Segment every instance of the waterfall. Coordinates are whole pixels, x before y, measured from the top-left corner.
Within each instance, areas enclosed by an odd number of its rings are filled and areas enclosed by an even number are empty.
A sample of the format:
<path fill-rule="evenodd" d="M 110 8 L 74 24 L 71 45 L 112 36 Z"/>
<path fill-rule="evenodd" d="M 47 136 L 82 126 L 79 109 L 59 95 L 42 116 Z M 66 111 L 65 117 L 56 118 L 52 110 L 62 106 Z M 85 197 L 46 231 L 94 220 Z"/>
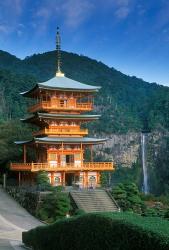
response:
<path fill-rule="evenodd" d="M 141 142 L 142 156 L 142 160 L 143 176 L 143 191 L 146 195 L 149 191 L 148 180 L 147 165 L 146 156 L 147 151 L 146 153 L 147 150 L 146 149 L 147 133 L 142 133 L 141 136 Z"/>

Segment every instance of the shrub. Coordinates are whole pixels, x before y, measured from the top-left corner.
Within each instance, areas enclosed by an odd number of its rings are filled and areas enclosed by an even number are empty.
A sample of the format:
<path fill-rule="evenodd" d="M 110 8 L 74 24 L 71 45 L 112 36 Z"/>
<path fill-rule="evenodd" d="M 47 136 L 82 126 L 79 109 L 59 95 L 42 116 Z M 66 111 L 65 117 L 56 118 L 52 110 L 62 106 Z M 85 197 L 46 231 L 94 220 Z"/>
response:
<path fill-rule="evenodd" d="M 77 209 L 74 211 L 74 215 L 84 215 L 85 213 L 86 212 L 82 209 Z"/>
<path fill-rule="evenodd" d="M 69 214 L 70 206 L 70 201 L 67 194 L 61 192 L 57 192 L 55 191 L 47 195 L 46 196 L 40 207 L 37 212 L 37 217 L 41 218 L 40 219 L 49 223 L 53 223 L 54 222 L 58 219 L 65 217 L 68 212 Z"/>
<path fill-rule="evenodd" d="M 141 195 L 137 187 L 134 183 L 126 183 L 122 184 L 120 183 L 112 189 L 112 194 L 115 199 L 118 203 L 120 207 L 123 211 L 131 211 L 135 212 L 141 215 L 145 208 L 145 204 L 144 203 L 141 199 Z"/>
<path fill-rule="evenodd" d="M 42 191 L 52 190 L 52 185 L 51 187 L 47 172 L 43 171 L 39 171 L 37 175 L 36 181 L 38 186 L 38 189 Z"/>
<path fill-rule="evenodd" d="M 39 227 L 23 233 L 23 241 L 27 246 L 31 247 L 35 250 L 80 250 L 131 250 L 169 250 L 169 222 L 159 218 L 149 217 L 142 217 L 138 215 L 125 213 L 103 213 L 101 214 L 88 214 L 58 221 L 54 225 Z"/>
<path fill-rule="evenodd" d="M 40 193 L 36 192 L 27 191 L 27 189 L 24 189 L 16 187 L 7 187 L 7 189 L 6 189 L 9 194 L 10 195 L 23 207 L 30 213 L 34 215 L 36 214 L 36 210 L 38 205 L 39 199 L 39 194 Z"/>

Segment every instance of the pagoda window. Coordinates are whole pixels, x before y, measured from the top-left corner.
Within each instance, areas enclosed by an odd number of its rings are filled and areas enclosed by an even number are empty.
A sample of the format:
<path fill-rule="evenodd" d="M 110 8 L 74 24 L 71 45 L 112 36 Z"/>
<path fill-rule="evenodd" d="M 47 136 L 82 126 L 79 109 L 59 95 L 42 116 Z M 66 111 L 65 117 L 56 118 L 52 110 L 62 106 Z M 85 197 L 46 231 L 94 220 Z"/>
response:
<path fill-rule="evenodd" d="M 57 161 L 57 154 L 53 152 L 52 154 L 51 151 L 48 155 L 49 162 L 50 161 Z"/>
<path fill-rule="evenodd" d="M 57 157 L 58 159 L 56 152 L 49 152 L 48 155 L 48 161 L 51 167 L 56 167 L 58 162 L 58 161 Z"/>
<path fill-rule="evenodd" d="M 62 122 L 61 121 L 60 126 L 66 126 L 68 124 L 66 122 Z"/>
<path fill-rule="evenodd" d="M 52 151 L 57 150 L 57 147 L 55 146 L 50 146 L 49 149 L 49 151 L 51 151 L 54 150 Z"/>
<path fill-rule="evenodd" d="M 69 164 L 74 163 L 74 155 L 66 155 L 66 164 Z"/>
<path fill-rule="evenodd" d="M 76 167 L 80 167 L 81 165 L 82 159 L 82 155 L 80 154 L 76 154 L 74 155 L 75 159 L 74 163 Z"/>
<path fill-rule="evenodd" d="M 60 107 L 66 107 L 67 105 L 67 100 L 65 99 L 61 99 L 60 102 Z"/>
<path fill-rule="evenodd" d="M 76 126 L 77 124 L 74 122 L 71 123 L 72 126 Z"/>
<path fill-rule="evenodd" d="M 56 123 L 58 122 L 53 122 L 49 125 L 52 127 L 59 125 Z"/>

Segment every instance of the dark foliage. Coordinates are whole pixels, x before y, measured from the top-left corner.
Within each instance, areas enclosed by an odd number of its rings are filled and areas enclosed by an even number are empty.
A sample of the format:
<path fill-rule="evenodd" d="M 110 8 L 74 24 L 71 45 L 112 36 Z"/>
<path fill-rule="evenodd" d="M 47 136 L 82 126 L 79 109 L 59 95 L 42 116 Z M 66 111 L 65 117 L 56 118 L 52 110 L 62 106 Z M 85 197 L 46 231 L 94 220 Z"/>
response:
<path fill-rule="evenodd" d="M 52 225 L 38 228 L 23 233 L 23 242 L 28 246 L 32 247 L 36 250 L 79 250 L 77 249 L 86 250 L 126 250 L 165 250 L 169 249 L 169 238 L 168 234 L 169 228 L 169 222 L 158 218 L 145 218 L 133 214 L 117 213 L 109 214 L 90 214 L 81 216 L 76 218 L 59 221 Z"/>
<path fill-rule="evenodd" d="M 37 212 L 37 215 L 40 219 L 49 223 L 55 222 L 57 220 L 61 218 L 63 218 L 69 213 L 70 209 L 70 201 L 68 196 L 66 193 L 53 191 L 53 192 L 45 196 L 45 198 L 39 208 Z"/>
<path fill-rule="evenodd" d="M 112 189 L 112 194 L 115 199 L 118 203 L 120 207 L 123 211 L 130 211 L 135 212 L 139 214 L 142 214 L 145 209 L 145 207 L 144 203 L 141 198 L 141 195 L 139 191 L 137 186 L 133 183 L 128 183 L 128 182 L 123 184 L 121 183 L 119 184 Z"/>

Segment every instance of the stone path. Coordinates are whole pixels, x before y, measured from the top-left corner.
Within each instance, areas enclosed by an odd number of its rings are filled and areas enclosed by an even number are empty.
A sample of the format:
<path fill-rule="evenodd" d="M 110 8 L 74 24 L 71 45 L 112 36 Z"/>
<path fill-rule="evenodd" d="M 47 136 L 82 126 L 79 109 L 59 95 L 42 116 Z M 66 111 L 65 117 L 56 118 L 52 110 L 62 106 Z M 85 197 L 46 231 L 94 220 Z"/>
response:
<path fill-rule="evenodd" d="M 21 247 L 22 233 L 22 232 L 38 226 L 43 224 L 37 220 L 37 219 L 32 216 L 23 208 L 11 197 L 1 188 L 0 189 L 0 250 L 14 250 L 12 249 L 18 250 L 25 249 Z"/>

